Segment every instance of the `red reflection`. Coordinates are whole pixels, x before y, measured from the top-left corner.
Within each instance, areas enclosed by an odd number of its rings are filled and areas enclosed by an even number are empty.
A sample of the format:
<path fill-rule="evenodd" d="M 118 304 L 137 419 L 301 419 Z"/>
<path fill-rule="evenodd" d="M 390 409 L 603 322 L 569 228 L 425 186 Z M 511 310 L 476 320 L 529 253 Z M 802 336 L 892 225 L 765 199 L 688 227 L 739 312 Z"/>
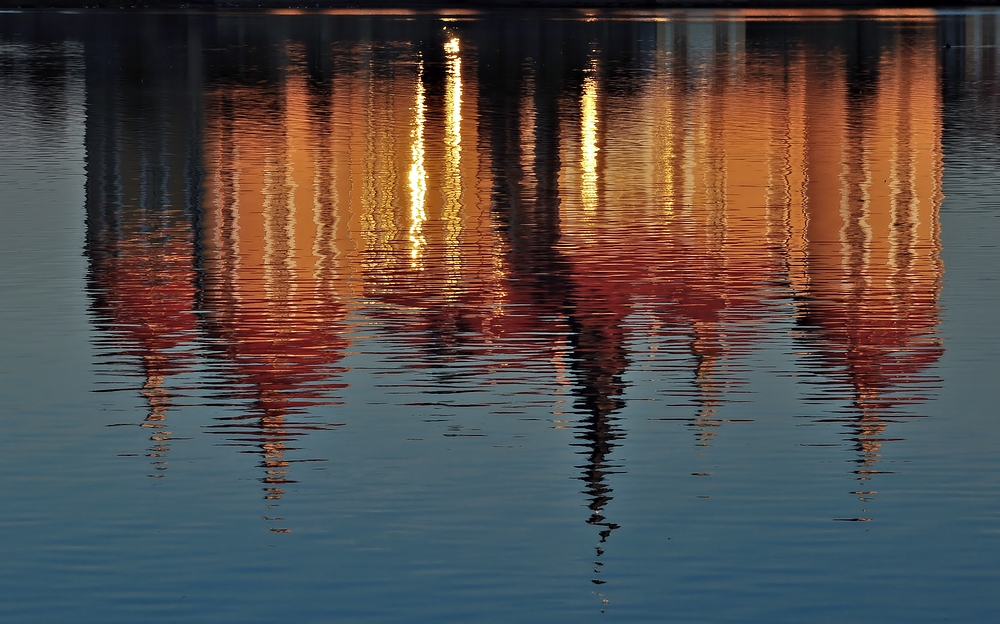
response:
<path fill-rule="evenodd" d="M 167 430 L 167 413 L 173 401 L 165 383 L 167 378 L 184 371 L 190 364 L 190 357 L 181 349 L 195 337 L 197 323 L 194 308 L 196 292 L 192 248 L 192 230 L 184 212 L 168 206 L 149 206 L 141 198 L 130 196 L 126 193 L 89 216 L 88 253 L 91 259 L 89 289 L 98 324 L 111 332 L 107 354 L 136 356 L 141 359 L 144 381 L 141 393 L 148 403 L 149 411 L 141 426 L 151 430 L 150 439 L 153 443 L 147 453 L 156 471 L 151 476 L 160 477 L 167 468 L 166 457 L 172 432 Z M 151 171 L 119 171 L 122 176 L 134 175 L 138 181 L 150 177 Z M 122 159 L 127 163 L 143 162 L 140 157 Z"/>

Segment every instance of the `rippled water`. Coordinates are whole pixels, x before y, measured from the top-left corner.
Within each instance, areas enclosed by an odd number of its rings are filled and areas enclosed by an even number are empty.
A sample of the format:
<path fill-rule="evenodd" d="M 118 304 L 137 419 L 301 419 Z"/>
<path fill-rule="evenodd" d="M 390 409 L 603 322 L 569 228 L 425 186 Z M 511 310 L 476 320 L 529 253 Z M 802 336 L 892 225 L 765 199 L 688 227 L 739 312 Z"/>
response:
<path fill-rule="evenodd" d="M 996 617 L 1000 523 L 1000 428 L 995 419 L 1000 204 L 998 12 L 889 12 L 539 13 L 0 13 L 0 470 L 7 488 L 0 520 L 0 612 L 13 621 L 742 621 L 988 621 Z"/>

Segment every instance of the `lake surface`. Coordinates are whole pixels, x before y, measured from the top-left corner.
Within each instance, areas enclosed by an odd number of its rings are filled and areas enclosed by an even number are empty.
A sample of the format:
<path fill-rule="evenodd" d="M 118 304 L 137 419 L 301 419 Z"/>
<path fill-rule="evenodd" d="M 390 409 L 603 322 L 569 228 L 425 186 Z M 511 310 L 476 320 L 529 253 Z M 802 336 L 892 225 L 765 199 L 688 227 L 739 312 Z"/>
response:
<path fill-rule="evenodd" d="M 1000 13 L 915 11 L 302 13 L 0 12 L 0 476 L 0 620 L 42 622 L 449 622 L 697 622 L 992 621 L 1000 607 L 1000 359 L 1000 248 Z"/>

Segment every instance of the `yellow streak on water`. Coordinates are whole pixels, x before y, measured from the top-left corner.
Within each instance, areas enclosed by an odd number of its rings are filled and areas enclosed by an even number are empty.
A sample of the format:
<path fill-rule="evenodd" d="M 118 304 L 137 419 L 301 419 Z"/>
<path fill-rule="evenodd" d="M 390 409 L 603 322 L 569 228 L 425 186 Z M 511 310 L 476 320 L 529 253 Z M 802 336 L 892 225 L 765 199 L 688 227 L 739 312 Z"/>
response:
<path fill-rule="evenodd" d="M 446 280 L 449 290 L 453 291 L 459 284 L 461 265 L 460 237 L 462 230 L 462 184 L 461 163 L 462 83 L 460 45 L 458 38 L 451 38 L 444 46 L 447 59 L 447 76 L 445 88 L 445 143 L 443 188 L 444 200 L 443 218 L 445 226 L 445 256 L 447 275 Z"/>
<path fill-rule="evenodd" d="M 420 261 L 426 241 L 423 235 L 423 226 L 427 219 L 426 208 L 427 175 L 424 164 L 425 147 L 424 142 L 424 132 L 426 107 L 425 96 L 425 88 L 423 84 L 423 63 L 419 65 L 414 108 L 414 119 L 411 131 L 411 165 L 408 178 L 410 194 L 410 213 L 411 223 L 409 234 L 411 245 L 411 268 L 420 268 Z"/>
<path fill-rule="evenodd" d="M 581 197 L 585 213 L 592 213 L 596 210 L 598 198 L 597 188 L 598 172 L 597 154 L 599 150 L 597 143 L 598 117 L 597 104 L 597 81 L 595 75 L 588 75 L 584 80 L 581 106 Z"/>

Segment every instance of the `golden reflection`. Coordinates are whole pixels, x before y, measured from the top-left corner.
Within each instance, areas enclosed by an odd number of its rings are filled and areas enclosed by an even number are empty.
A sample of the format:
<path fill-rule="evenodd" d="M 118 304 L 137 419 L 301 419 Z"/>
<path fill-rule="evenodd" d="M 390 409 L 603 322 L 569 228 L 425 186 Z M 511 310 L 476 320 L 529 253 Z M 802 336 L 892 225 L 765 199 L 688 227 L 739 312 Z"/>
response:
<path fill-rule="evenodd" d="M 592 213 L 596 210 L 598 202 L 598 133 L 597 80 L 592 67 L 590 72 L 584 79 L 580 108 L 581 112 L 581 153 L 580 157 L 581 179 L 581 197 L 585 213 Z"/>
<path fill-rule="evenodd" d="M 348 204 L 358 208 L 360 222 L 357 227 L 364 242 L 358 246 L 363 273 L 379 276 L 403 262 L 408 268 L 412 260 L 409 256 L 409 240 L 405 237 L 407 248 L 405 256 L 398 254 L 398 240 L 408 227 L 409 214 L 400 214 L 400 198 L 405 193 L 406 169 L 409 165 L 411 137 L 397 131 L 397 123 L 404 118 L 408 127 L 411 119 L 412 83 L 404 94 L 395 84 L 378 77 L 379 66 L 372 57 L 362 57 L 359 62 L 357 79 L 348 81 L 333 92 L 348 119 L 341 119 L 341 126 L 334 125 L 337 136 L 349 149 L 343 150 L 348 171 L 349 189 L 360 189 L 360 197 Z M 350 123 L 356 118 L 363 120 L 361 124 Z"/>
<path fill-rule="evenodd" d="M 449 270 L 447 281 L 451 289 L 456 288 L 460 273 L 459 267 L 461 262 L 460 238 L 462 227 L 461 215 L 462 189 L 461 155 L 462 149 L 462 80 L 459 38 L 452 38 L 444 45 L 447 61 L 447 75 L 445 89 L 445 144 L 443 184 L 444 204 L 442 217 L 445 223 L 445 255 Z"/>
<path fill-rule="evenodd" d="M 221 417 L 207 430 L 225 437 L 228 445 L 251 447 L 259 456 L 267 508 L 276 508 L 292 480 L 287 468 L 292 459 L 286 457 L 290 442 L 311 431 L 330 428 L 331 424 L 302 419 L 301 415 L 312 406 L 336 402 L 338 363 L 347 343 L 338 325 L 346 314 L 343 301 L 351 291 L 350 283 L 335 278 L 338 263 L 350 262 L 347 256 L 331 253 L 337 236 L 333 229 L 344 222 L 334 216 L 330 185 L 335 185 L 333 146 L 325 137 L 331 133 L 333 116 L 325 99 L 294 65 L 281 93 L 227 85 L 208 94 L 209 121 L 204 135 L 208 178 L 216 181 L 207 188 L 202 232 L 205 274 L 202 283 L 202 302 L 208 312 L 202 325 L 216 351 L 216 357 L 226 363 L 221 373 L 229 394 L 247 403 L 245 410 Z M 317 184 L 318 176 L 334 177 Z"/>
<path fill-rule="evenodd" d="M 674 129 L 676 108 L 673 86 L 665 82 L 658 98 L 658 109 L 655 118 L 657 125 L 653 131 L 653 146 L 659 159 L 656 165 L 656 171 L 659 177 L 657 184 L 663 208 L 665 223 L 672 218 L 679 199 L 678 186 L 683 186 L 681 148 L 676 138 L 680 134 Z"/>
<path fill-rule="evenodd" d="M 423 225 L 427 219 L 426 210 L 427 175 L 424 164 L 425 151 L 424 138 L 426 105 L 425 100 L 425 88 L 423 84 L 423 66 L 421 61 L 418 70 L 415 99 L 413 110 L 414 117 L 411 132 L 411 163 L 408 179 L 410 194 L 410 220 L 409 239 L 411 243 L 411 267 L 419 268 L 423 248 L 426 244 L 423 232 Z"/>
<path fill-rule="evenodd" d="M 517 152 L 520 156 L 519 163 L 520 184 L 515 187 L 515 198 L 513 202 L 520 205 L 522 201 L 534 199 L 538 182 L 535 170 L 536 146 L 537 148 L 536 131 L 537 116 L 535 108 L 535 80 L 534 73 L 529 69 L 523 80 L 522 92 L 519 98 L 518 141 Z"/>

